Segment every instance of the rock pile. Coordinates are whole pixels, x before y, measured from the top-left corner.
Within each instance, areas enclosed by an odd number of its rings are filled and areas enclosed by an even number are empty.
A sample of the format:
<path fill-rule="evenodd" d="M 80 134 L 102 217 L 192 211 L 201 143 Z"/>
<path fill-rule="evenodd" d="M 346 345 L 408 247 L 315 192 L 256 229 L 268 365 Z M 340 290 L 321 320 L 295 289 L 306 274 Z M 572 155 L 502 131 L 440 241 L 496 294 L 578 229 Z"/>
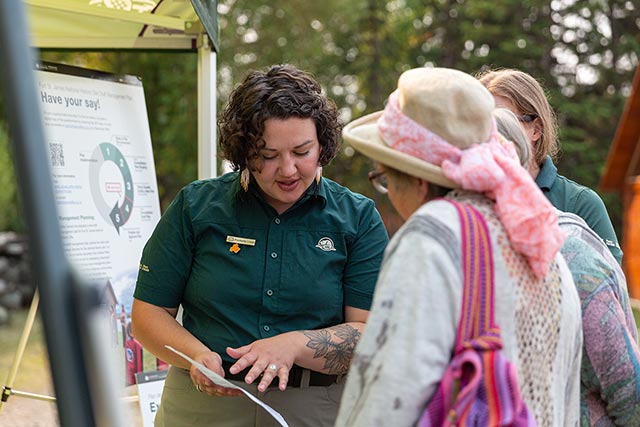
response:
<path fill-rule="evenodd" d="M 32 299 L 35 291 L 35 284 L 32 279 L 27 239 L 26 235 L 22 235 L 14 232 L 0 232 L 0 326 L 8 322 L 11 310 L 16 310 L 30 305 Z"/>

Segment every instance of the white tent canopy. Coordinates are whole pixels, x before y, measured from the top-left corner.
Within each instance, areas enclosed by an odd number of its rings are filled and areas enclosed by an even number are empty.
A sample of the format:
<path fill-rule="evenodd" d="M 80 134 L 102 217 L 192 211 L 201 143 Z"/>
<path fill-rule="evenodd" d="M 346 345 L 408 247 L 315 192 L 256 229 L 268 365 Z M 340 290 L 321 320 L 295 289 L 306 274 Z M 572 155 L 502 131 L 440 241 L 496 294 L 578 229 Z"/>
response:
<path fill-rule="evenodd" d="M 197 51 L 198 55 L 198 175 L 200 179 L 216 176 L 216 137 L 215 133 L 216 111 L 216 54 L 218 43 L 217 0 L 26 0 L 27 10 L 32 43 L 34 47 L 42 49 L 97 50 L 164 50 Z"/>

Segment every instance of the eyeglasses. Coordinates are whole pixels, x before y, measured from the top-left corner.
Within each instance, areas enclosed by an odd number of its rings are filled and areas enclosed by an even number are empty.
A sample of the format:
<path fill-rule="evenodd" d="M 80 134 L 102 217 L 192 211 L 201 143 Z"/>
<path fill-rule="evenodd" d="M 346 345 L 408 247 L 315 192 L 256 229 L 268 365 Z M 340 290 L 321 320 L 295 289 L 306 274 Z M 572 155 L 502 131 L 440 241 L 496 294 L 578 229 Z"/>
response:
<path fill-rule="evenodd" d="M 534 114 L 522 114 L 524 115 L 517 116 L 517 117 L 520 122 L 529 123 L 534 121 L 538 116 Z"/>
<path fill-rule="evenodd" d="M 370 171 L 368 174 L 368 178 L 372 185 L 376 190 L 382 194 L 388 194 L 388 183 L 386 173 L 385 171 Z"/>

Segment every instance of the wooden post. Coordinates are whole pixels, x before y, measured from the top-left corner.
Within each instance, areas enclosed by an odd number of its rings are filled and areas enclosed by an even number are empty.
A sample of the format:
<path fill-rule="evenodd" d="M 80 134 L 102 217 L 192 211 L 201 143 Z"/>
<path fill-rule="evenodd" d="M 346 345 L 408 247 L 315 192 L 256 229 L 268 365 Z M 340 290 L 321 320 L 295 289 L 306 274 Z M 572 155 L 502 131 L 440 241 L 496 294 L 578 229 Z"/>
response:
<path fill-rule="evenodd" d="M 623 194 L 623 243 L 622 248 L 624 253 L 623 260 L 623 268 L 626 276 L 629 293 L 632 298 L 640 299 L 640 176 L 637 176 L 628 178 Z"/>

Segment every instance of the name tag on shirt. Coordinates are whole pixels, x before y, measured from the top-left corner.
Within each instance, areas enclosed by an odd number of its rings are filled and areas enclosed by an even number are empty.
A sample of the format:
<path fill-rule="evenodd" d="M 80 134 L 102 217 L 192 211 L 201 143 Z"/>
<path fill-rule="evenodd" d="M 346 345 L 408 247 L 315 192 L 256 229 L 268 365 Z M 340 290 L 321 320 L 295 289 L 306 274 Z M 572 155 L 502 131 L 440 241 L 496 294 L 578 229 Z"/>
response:
<path fill-rule="evenodd" d="M 233 236 L 227 236 L 226 238 L 226 242 L 229 243 L 235 243 L 243 245 L 251 246 L 255 246 L 256 240 L 254 239 L 245 238 Z"/>

